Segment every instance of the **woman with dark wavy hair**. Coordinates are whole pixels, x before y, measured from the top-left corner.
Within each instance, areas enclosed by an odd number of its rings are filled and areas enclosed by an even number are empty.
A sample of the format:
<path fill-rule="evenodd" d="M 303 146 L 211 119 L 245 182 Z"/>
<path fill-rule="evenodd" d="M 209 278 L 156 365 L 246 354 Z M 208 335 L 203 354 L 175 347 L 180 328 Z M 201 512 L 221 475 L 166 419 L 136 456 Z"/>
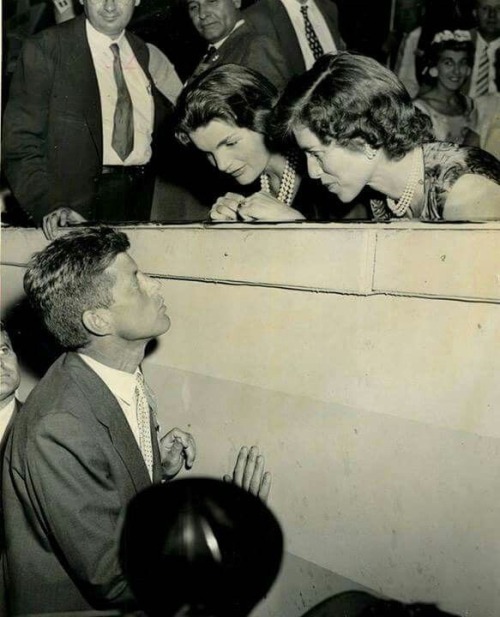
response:
<path fill-rule="evenodd" d="M 219 198 L 211 209 L 210 218 L 220 221 L 256 221 L 333 220 L 343 217 L 351 208 L 339 202 L 332 204 L 329 193 L 319 184 L 308 179 L 304 155 L 294 146 L 270 138 L 267 126 L 269 116 L 278 97 L 277 89 L 262 75 L 245 67 L 233 64 L 226 64 L 207 71 L 185 87 L 177 102 L 175 123 L 177 139 L 185 145 L 191 144 L 204 153 L 212 165 L 222 172 L 231 176 L 242 188 L 242 192 L 229 192 Z M 357 215 L 366 218 L 366 209 L 362 208 Z"/>
<path fill-rule="evenodd" d="M 319 180 L 343 202 L 351 202 L 366 185 L 379 192 L 382 198 L 371 200 L 372 215 L 379 221 L 394 218 L 415 218 L 423 220 L 500 220 L 500 162 L 490 155 L 476 148 L 461 147 L 451 143 L 434 141 L 429 118 L 415 108 L 405 87 L 392 72 L 371 58 L 343 52 L 336 55 L 323 55 L 310 70 L 290 82 L 271 117 L 272 133 L 281 136 L 293 134 L 300 148 L 307 154 L 309 176 Z"/>

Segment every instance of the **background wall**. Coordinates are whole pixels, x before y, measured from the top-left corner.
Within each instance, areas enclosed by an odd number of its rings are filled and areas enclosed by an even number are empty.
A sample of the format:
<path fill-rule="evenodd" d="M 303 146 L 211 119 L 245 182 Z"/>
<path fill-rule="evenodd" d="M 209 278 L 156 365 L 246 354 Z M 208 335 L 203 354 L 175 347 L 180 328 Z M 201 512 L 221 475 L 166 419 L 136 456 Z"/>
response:
<path fill-rule="evenodd" d="M 500 401 L 499 225 L 439 228 L 424 225 L 415 229 L 371 226 L 267 230 L 197 228 L 130 231 L 134 254 L 142 268 L 160 278 L 172 325 L 145 362 L 145 372 L 158 397 L 165 431 L 173 425 L 192 430 L 198 442 L 198 461 L 192 473 L 220 476 L 231 469 L 240 444 L 259 445 L 275 478 L 270 504 L 283 524 L 289 553 L 279 584 L 255 615 L 298 615 L 331 592 L 360 585 L 400 599 L 439 602 L 441 608 L 464 615 L 487 617 L 497 615 L 500 604 L 500 497 Z M 3 246 L 4 307 L 19 297 L 19 281 L 27 254 L 45 244 L 37 232 L 13 232 Z"/>

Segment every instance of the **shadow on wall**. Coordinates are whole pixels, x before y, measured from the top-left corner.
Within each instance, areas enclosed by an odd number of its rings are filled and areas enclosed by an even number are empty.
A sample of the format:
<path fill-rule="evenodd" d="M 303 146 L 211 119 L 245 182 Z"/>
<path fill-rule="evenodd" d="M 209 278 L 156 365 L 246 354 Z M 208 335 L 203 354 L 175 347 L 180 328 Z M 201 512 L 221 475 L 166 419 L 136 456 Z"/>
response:
<path fill-rule="evenodd" d="M 36 378 L 41 378 L 49 367 L 61 353 L 62 349 L 50 333 L 46 330 L 38 316 L 31 307 L 29 301 L 25 298 L 18 303 L 7 308 L 3 319 L 10 336 L 19 361 L 25 370 Z"/>

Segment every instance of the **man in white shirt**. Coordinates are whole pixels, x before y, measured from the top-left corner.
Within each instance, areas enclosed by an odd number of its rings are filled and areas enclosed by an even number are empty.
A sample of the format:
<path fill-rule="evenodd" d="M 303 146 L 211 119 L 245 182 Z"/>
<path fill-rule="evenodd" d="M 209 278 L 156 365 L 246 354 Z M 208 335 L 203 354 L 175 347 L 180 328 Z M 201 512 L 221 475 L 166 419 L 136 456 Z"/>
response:
<path fill-rule="evenodd" d="M 245 19 L 260 33 L 275 37 L 278 41 L 286 59 L 290 75 L 298 75 L 311 68 L 317 58 L 326 53 L 334 53 L 345 48 L 345 44 L 339 32 L 337 6 L 330 0 L 258 0 L 243 12 Z"/>
<path fill-rule="evenodd" d="M 170 322 L 158 282 L 140 271 L 128 252 L 129 242 L 123 233 L 104 227 L 74 231 L 59 238 L 34 257 L 23 280 L 30 302 L 61 346 L 68 350 L 50 368 L 31 393 L 13 427 L 5 452 L 2 495 L 6 529 L 10 611 L 12 615 L 53 613 L 94 615 L 99 610 L 134 611 L 134 599 L 119 565 L 118 546 L 121 521 L 127 505 L 136 494 L 153 483 L 167 481 L 194 464 L 196 449 L 192 435 L 176 427 L 163 436 L 156 417 L 156 403 L 142 376 L 141 365 L 148 341 L 168 331 Z M 270 474 L 264 474 L 262 457 L 254 449 L 242 449 L 235 468 L 234 481 L 266 499 L 270 484 Z"/>
<path fill-rule="evenodd" d="M 477 22 L 477 29 L 473 33 L 473 39 L 475 43 L 475 52 L 474 63 L 470 79 L 469 96 L 477 97 L 498 91 L 495 76 L 495 67 L 498 56 L 497 52 L 500 48 L 500 0 L 475 0 L 474 14 Z"/>
<path fill-rule="evenodd" d="M 84 15 L 43 31 L 27 40 L 13 78 L 5 114 L 3 152 L 6 177 L 18 202 L 33 218 L 36 224 L 42 224 L 49 238 L 58 226 L 89 220 L 115 221 L 126 220 L 149 220 L 154 179 L 151 170 L 152 155 L 162 137 L 162 130 L 182 85 L 173 67 L 161 52 L 125 30 L 140 0 L 81 0 L 85 10 Z"/>

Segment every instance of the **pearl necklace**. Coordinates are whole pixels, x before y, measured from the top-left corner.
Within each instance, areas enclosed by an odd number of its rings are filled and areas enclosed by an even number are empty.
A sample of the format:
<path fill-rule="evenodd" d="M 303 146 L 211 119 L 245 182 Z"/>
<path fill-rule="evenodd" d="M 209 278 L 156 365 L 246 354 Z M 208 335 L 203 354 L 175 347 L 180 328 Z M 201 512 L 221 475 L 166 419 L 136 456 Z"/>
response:
<path fill-rule="evenodd" d="M 296 175 L 296 171 L 297 157 L 295 153 L 291 153 L 286 159 L 283 175 L 280 182 L 279 190 L 277 195 L 277 199 L 288 206 L 291 206 L 294 194 Z M 261 190 L 266 192 L 272 195 L 268 174 L 262 173 L 260 177 Z"/>
<path fill-rule="evenodd" d="M 387 196 L 387 202 L 390 209 L 397 217 L 403 217 L 409 208 L 413 200 L 419 179 L 419 159 L 418 154 L 419 150 L 415 149 L 413 153 L 412 169 L 407 183 L 401 196 L 397 202 Z"/>

